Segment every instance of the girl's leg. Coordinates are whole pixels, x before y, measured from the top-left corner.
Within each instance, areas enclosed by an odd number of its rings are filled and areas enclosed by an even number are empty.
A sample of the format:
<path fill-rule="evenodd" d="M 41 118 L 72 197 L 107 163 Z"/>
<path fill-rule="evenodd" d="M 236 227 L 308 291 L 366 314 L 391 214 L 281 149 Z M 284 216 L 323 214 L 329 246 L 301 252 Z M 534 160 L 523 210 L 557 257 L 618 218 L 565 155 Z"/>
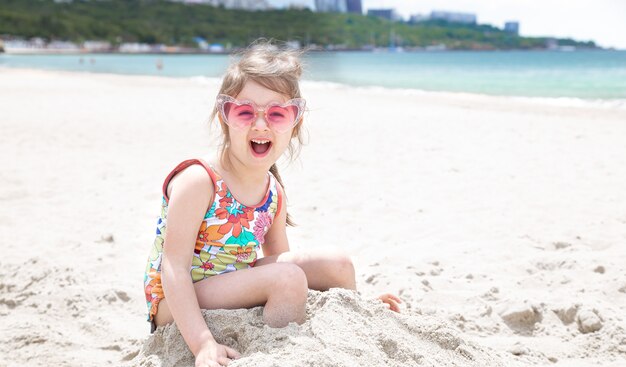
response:
<path fill-rule="evenodd" d="M 301 268 L 305 273 L 309 288 L 324 291 L 334 287 L 339 287 L 349 289 L 356 290 L 355 273 L 354 266 L 349 256 L 342 252 L 335 250 L 320 251 L 310 251 L 286 252 L 281 254 L 264 257 L 257 260 L 254 268 L 261 268 L 266 265 L 281 263 L 289 263 L 294 264 Z"/>
<path fill-rule="evenodd" d="M 324 291 L 334 287 L 340 287 L 348 289 L 356 290 L 355 273 L 353 264 L 349 256 L 342 252 L 333 249 L 324 251 L 309 251 L 287 252 L 277 255 L 268 256 L 257 260 L 255 267 L 259 267 L 279 263 L 290 263 L 295 264 L 301 268 L 306 275 L 309 288 Z M 386 293 L 376 297 L 387 305 L 393 311 L 400 312 L 399 303 L 402 303 L 401 299 L 392 294 Z"/>
<path fill-rule="evenodd" d="M 193 284 L 199 304 L 201 309 L 224 309 L 247 308 L 264 305 L 263 318 L 265 323 L 272 327 L 284 327 L 290 322 L 294 321 L 300 324 L 304 322 L 308 287 L 306 276 L 302 269 L 296 265 L 287 263 L 275 263 L 270 266 L 256 267 L 213 276 Z M 157 325 L 161 325 L 172 322 L 173 318 L 167 304 L 167 299 L 161 299 L 155 321 Z"/>

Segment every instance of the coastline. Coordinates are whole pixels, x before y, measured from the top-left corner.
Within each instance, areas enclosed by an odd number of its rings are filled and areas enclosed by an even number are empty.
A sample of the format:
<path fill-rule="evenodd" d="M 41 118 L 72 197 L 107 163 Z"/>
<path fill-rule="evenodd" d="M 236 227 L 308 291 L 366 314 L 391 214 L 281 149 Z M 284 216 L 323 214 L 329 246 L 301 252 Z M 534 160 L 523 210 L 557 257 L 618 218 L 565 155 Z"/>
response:
<path fill-rule="evenodd" d="M 469 94 L 391 91 L 304 82 L 301 87 L 310 107 L 304 118 L 309 137 L 298 162 L 280 165 L 289 205 L 298 226 L 288 230 L 293 250 L 337 245 L 349 253 L 355 262 L 358 288 L 364 299 L 382 292 L 398 293 L 404 300 L 405 319 L 393 321 L 384 315 L 367 316 L 367 304 L 336 294 L 327 294 L 327 303 L 335 308 L 323 310 L 312 294 L 310 308 L 320 312 L 319 323 L 272 334 L 275 339 L 300 337 L 303 344 L 256 352 L 254 343 L 239 346 L 249 351 L 241 362 L 267 366 L 279 360 L 297 362 L 307 353 L 331 362 L 326 352 L 348 357 L 358 346 L 334 332 L 321 335 L 330 339 L 328 351 L 318 344 L 314 334 L 329 330 L 319 325 L 338 325 L 358 335 L 372 348 L 408 348 L 438 359 L 439 365 L 454 365 L 460 357 L 443 347 L 428 350 L 420 340 L 400 342 L 392 337 L 411 325 L 426 337 L 451 336 L 487 365 L 505 364 L 571 366 L 593 365 L 618 366 L 626 361 L 626 281 L 626 226 L 625 161 L 626 111 L 620 108 L 567 107 L 526 100 Z M 161 339 L 149 338 L 141 282 L 160 201 L 160 186 L 165 175 L 182 159 L 206 154 L 217 143 L 216 131 L 206 127 L 219 80 L 139 76 L 0 68 L 1 119 L 0 154 L 7 158 L 0 176 L 2 182 L 0 279 L 4 288 L 0 310 L 6 342 L 0 347 L 8 365 L 26 364 L 36 360 L 62 365 L 105 364 L 157 365 L 168 357 L 149 348 Z M 161 335 L 174 338 L 170 357 L 186 357 L 173 328 Z M 249 327 L 237 331 L 240 344 L 250 335 L 263 335 L 263 327 Z M 374 363 L 401 363 L 402 353 L 373 357 Z M 429 332 L 428 323 L 446 325 L 444 334 Z M 254 311 L 229 316 L 255 321 Z M 382 329 L 349 322 L 352 316 Z"/>
<path fill-rule="evenodd" d="M 562 107 L 614 109 L 626 110 L 626 99 L 614 98 L 609 99 L 593 98 L 565 97 L 526 96 L 516 95 L 501 95 L 472 92 L 438 91 L 413 88 L 390 87 L 371 85 L 360 86 L 331 81 L 326 81 L 303 79 L 302 84 L 314 89 L 350 90 L 350 91 L 380 93 L 398 96 L 421 96 L 425 95 L 440 96 L 444 98 L 472 99 L 476 100 L 493 98 L 503 101 L 516 101 L 549 106 Z M 201 75 L 191 76 L 180 76 L 145 74 L 126 74 L 106 72 L 83 70 L 42 69 L 38 68 L 17 67 L 0 65 L 0 71 L 5 70 L 30 71 L 34 72 L 41 71 L 55 73 L 72 73 L 92 75 L 124 76 L 133 77 L 148 77 L 174 79 L 190 80 L 203 85 L 209 85 L 220 82 L 220 77 L 209 77 Z"/>

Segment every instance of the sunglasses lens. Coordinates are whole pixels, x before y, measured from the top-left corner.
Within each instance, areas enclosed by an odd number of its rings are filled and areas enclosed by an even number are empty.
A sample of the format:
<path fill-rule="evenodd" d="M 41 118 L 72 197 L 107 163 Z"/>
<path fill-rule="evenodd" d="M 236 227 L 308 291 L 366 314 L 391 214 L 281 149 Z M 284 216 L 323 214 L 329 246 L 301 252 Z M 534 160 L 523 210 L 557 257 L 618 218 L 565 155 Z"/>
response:
<path fill-rule="evenodd" d="M 266 119 L 275 130 L 280 131 L 285 131 L 292 127 L 298 114 L 298 107 L 293 105 L 283 107 L 281 106 L 273 106 L 268 109 L 266 113 Z"/>
<path fill-rule="evenodd" d="M 240 105 L 233 102 L 225 102 L 224 105 L 224 116 L 228 124 L 231 124 L 240 127 L 248 126 L 252 123 L 255 117 L 255 110 L 253 106 L 249 104 L 242 104 Z"/>

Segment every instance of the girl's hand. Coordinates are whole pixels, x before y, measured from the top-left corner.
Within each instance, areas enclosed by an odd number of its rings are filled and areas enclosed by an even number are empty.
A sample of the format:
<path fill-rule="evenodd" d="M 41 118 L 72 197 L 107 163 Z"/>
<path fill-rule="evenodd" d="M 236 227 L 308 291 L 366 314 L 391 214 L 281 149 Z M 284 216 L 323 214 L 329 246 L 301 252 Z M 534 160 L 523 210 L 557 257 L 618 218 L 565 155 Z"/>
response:
<path fill-rule="evenodd" d="M 392 311 L 400 313 L 400 308 L 398 304 L 403 302 L 402 301 L 399 297 L 388 293 L 378 296 L 378 300 L 379 299 L 389 307 Z"/>
<path fill-rule="evenodd" d="M 240 358 L 239 353 L 230 347 L 220 344 L 214 341 L 209 341 L 202 346 L 195 358 L 195 367 L 218 367 L 227 366 L 231 359 L 235 359 Z"/>

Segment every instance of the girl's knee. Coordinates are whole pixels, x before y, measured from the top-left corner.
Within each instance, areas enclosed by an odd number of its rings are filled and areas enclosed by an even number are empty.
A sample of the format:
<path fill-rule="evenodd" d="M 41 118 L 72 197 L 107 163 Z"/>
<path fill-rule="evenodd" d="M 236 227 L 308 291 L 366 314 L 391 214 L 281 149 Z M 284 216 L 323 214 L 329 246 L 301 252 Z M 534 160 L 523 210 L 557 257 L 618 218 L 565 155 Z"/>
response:
<path fill-rule="evenodd" d="M 353 263 L 351 258 L 348 253 L 341 251 L 338 254 L 337 259 L 338 263 L 343 266 L 352 267 L 353 267 Z"/>
<path fill-rule="evenodd" d="M 308 285 L 306 276 L 304 272 L 298 265 L 289 263 L 278 263 L 270 265 L 274 271 L 268 299 L 264 309 L 264 321 L 271 327 L 283 327 L 287 325 L 291 322 L 302 324 L 305 318 L 306 304 L 308 289 Z"/>
<path fill-rule="evenodd" d="M 298 265 L 290 263 L 276 263 L 275 265 L 278 273 L 276 279 L 277 279 L 276 290 L 278 291 L 289 292 L 304 293 L 305 297 L 308 290 L 308 284 L 306 274 Z"/>
<path fill-rule="evenodd" d="M 342 251 L 338 251 L 331 262 L 330 268 L 328 272 L 330 276 L 330 281 L 329 288 L 336 287 L 340 287 L 350 289 L 355 289 L 355 268 L 351 258 L 348 254 Z"/>
<path fill-rule="evenodd" d="M 334 262 L 334 266 L 342 273 L 350 273 L 354 274 L 355 270 L 352 260 L 348 254 L 342 251 L 339 251 L 336 256 L 333 262 Z"/>

